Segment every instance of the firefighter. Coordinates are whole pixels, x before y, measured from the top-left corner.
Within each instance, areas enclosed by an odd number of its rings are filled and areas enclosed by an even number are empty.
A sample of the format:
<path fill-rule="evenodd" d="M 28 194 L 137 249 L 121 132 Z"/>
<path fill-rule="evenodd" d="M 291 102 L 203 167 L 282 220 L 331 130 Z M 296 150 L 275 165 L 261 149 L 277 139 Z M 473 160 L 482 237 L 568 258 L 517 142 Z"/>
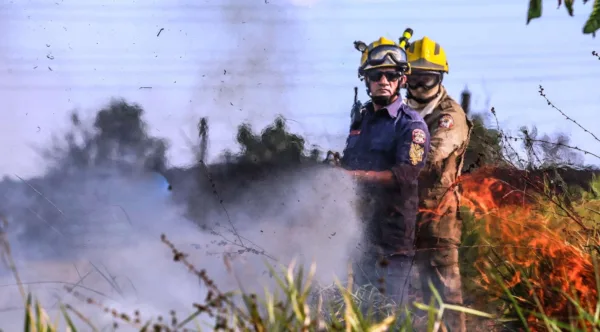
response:
<path fill-rule="evenodd" d="M 365 81 L 367 92 L 371 100 L 365 103 L 353 121 L 340 164 L 356 178 L 362 195 L 363 217 L 367 224 L 367 241 L 370 245 L 366 253 L 366 261 L 373 264 L 362 270 L 377 271 L 385 282 L 382 286 L 369 275 L 371 283 L 383 287 L 384 293 L 400 306 L 407 303 L 408 276 L 413 255 L 416 215 L 418 211 L 418 174 L 425 164 L 429 147 L 429 133 L 426 125 L 421 116 L 405 104 L 400 96 L 400 85 L 406 81 L 406 74 L 410 69 L 406 56 L 406 51 L 390 40 L 382 37 L 369 45 L 361 42 L 355 42 L 355 48 L 363 53 L 358 71 L 360 79 Z M 361 278 L 358 272 L 354 279 Z"/>
<path fill-rule="evenodd" d="M 427 124 L 431 137 L 431 144 L 426 166 L 420 176 L 419 185 L 421 211 L 417 222 L 416 259 L 425 303 L 430 303 L 431 295 L 428 280 L 432 282 L 441 295 L 445 303 L 461 305 L 463 301 L 458 260 L 458 248 L 460 244 L 462 224 L 459 213 L 460 198 L 456 182 L 461 173 L 464 157 L 469 141 L 472 124 L 459 104 L 449 96 L 442 82 L 449 69 L 444 48 L 427 36 L 410 44 L 407 50 L 408 59 L 412 70 L 407 79 L 406 103 L 412 108 L 419 112 Z M 451 331 L 465 331 L 465 314 L 446 310 L 444 322 Z"/>

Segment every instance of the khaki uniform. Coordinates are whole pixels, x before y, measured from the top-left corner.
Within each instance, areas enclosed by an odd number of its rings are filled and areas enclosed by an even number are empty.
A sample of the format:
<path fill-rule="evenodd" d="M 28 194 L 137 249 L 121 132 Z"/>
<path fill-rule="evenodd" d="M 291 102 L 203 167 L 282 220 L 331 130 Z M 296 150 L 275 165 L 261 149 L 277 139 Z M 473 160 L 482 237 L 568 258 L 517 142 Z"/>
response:
<path fill-rule="evenodd" d="M 426 166 L 421 173 L 419 183 L 420 208 L 423 212 L 418 213 L 416 242 L 417 250 L 416 259 L 425 303 L 429 304 L 431 293 L 428 283 L 430 279 L 446 303 L 459 305 L 463 303 L 458 257 L 458 247 L 461 241 L 461 232 L 462 222 L 459 215 L 460 194 L 455 184 L 461 173 L 465 153 L 469 142 L 472 125 L 461 106 L 448 95 L 444 87 L 437 104 L 429 114 L 423 115 L 431 135 L 431 146 Z M 452 331 L 465 331 L 465 314 L 447 310 L 444 314 L 444 321 Z"/>

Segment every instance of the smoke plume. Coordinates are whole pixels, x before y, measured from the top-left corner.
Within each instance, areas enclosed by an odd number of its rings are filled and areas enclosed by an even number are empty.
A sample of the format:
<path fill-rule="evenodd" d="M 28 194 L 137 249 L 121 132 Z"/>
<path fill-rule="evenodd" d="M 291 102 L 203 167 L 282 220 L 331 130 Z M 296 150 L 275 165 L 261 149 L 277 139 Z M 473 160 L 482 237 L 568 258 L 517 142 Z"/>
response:
<path fill-rule="evenodd" d="M 352 208 L 355 200 L 352 181 L 340 171 L 316 165 L 274 169 L 260 179 L 240 171 L 228 171 L 231 165 L 212 165 L 192 169 L 169 169 L 167 140 L 149 136 L 141 107 L 116 100 L 106 105 L 98 113 L 93 124 L 83 123 L 75 113 L 71 118 L 71 129 L 42 151 L 44 174 L 35 178 L 5 177 L 0 183 L 0 215 L 7 223 L 1 230 L 9 242 L 20 280 L 26 291 L 31 291 L 53 318 L 57 316 L 60 303 L 69 303 L 102 327 L 112 324 L 112 316 L 93 304 L 88 304 L 75 293 L 130 315 L 138 309 L 144 320 L 176 310 L 180 318 L 193 311 L 192 303 L 204 300 L 206 287 L 183 266 L 173 261 L 172 252 L 159 240 L 162 233 L 199 268 L 204 268 L 224 291 L 242 288 L 261 294 L 264 286 L 272 290 L 276 286 L 265 265 L 286 266 L 293 260 L 304 266 L 315 260 L 317 266 L 316 282 L 326 284 L 344 277 L 348 260 L 358 241 L 361 226 Z M 298 21 L 291 13 L 288 5 L 230 0 L 219 4 L 222 19 L 214 28 L 224 35 L 221 43 L 204 46 L 211 68 L 198 71 L 198 92 L 192 97 L 198 118 L 206 115 L 211 122 L 210 138 L 218 141 L 231 140 L 240 121 L 247 121 L 260 128 L 273 119 L 275 114 L 285 114 L 290 79 L 296 54 L 289 52 L 289 45 L 301 50 L 302 35 Z M 23 322 L 23 300 L 13 273 L 8 266 L 0 265 L 0 329 L 21 330 Z M 222 169 L 220 182 L 211 185 L 211 172 Z M 224 263 L 226 256 L 234 271 L 228 272 Z M 223 147 L 213 143 L 218 153 Z M 197 213 L 190 215 L 190 204 Z M 201 39 L 202 31 L 194 32 Z"/>
<path fill-rule="evenodd" d="M 198 88 L 192 97 L 194 108 L 201 116 L 210 115 L 213 146 L 209 159 L 226 147 L 221 142 L 231 139 L 231 134 L 242 121 L 258 127 L 264 127 L 278 114 L 286 114 L 289 109 L 289 97 L 294 91 L 293 85 L 296 77 L 304 73 L 298 71 L 296 64 L 300 59 L 306 59 L 310 54 L 304 45 L 308 43 L 300 18 L 295 13 L 294 5 L 288 0 L 249 1 L 230 0 L 221 2 L 220 21 L 214 28 L 224 38 L 213 45 L 207 45 L 205 55 L 210 65 L 198 71 Z"/>
<path fill-rule="evenodd" d="M 9 222 L 3 231 L 7 234 L 20 278 L 26 289 L 32 292 L 52 315 L 57 315 L 58 303 L 69 303 L 101 325 L 111 324 L 112 318 L 99 308 L 84 302 L 67 288 L 117 310 L 130 314 L 139 309 L 144 319 L 167 314 L 174 309 L 183 317 L 193 311 L 191 303 L 203 301 L 206 290 L 202 283 L 183 266 L 173 262 L 171 252 L 159 239 L 163 233 L 200 269 L 204 268 L 224 291 L 238 289 L 241 284 L 246 291 L 261 293 L 264 285 L 273 290 L 275 283 L 267 271 L 265 261 L 277 267 L 287 265 L 293 260 L 303 265 L 317 262 L 317 282 L 324 284 L 333 282 L 334 276 L 343 279 L 349 257 L 358 241 L 360 225 L 352 207 L 355 199 L 351 180 L 338 170 L 317 166 L 300 166 L 273 171 L 269 176 L 247 182 L 246 186 L 237 188 L 231 199 L 221 200 L 218 189 L 199 184 L 197 171 L 183 172 L 173 185 L 166 180 L 166 141 L 146 135 L 146 125 L 141 120 L 143 110 L 138 106 L 115 100 L 99 112 L 92 129 L 75 115 L 71 119 L 73 127 L 64 139 L 45 151 L 49 171 L 44 176 L 30 179 L 6 178 L 0 183 L 1 214 Z M 23 307 L 19 288 L 10 270 L 2 267 L 0 327 L 10 330 L 21 328 Z M 202 213 L 193 221 L 185 217 L 186 207 L 173 197 L 184 197 L 185 201 L 202 207 Z M 234 270 L 228 273 L 223 260 L 226 255 Z"/>

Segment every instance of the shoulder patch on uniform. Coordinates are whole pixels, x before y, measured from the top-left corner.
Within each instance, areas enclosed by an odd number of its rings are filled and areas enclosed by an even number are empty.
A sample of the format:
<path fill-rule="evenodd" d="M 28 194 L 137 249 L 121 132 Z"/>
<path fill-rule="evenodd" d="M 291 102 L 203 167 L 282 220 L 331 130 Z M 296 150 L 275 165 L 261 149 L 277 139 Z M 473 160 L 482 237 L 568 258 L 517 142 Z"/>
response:
<path fill-rule="evenodd" d="M 425 132 L 421 129 L 417 129 L 419 128 L 412 130 L 412 142 L 416 144 L 421 145 L 425 144 L 426 140 L 426 136 Z"/>
<path fill-rule="evenodd" d="M 362 130 L 351 130 L 350 132 L 350 136 L 353 136 L 360 135 L 361 131 Z"/>
<path fill-rule="evenodd" d="M 453 127 L 454 123 L 454 120 L 452 116 L 448 114 L 445 114 L 441 116 L 438 122 L 438 127 L 440 128 L 444 128 L 448 129 Z"/>
<path fill-rule="evenodd" d="M 410 162 L 412 165 L 416 165 L 422 161 L 423 161 L 424 149 L 425 148 L 421 145 L 413 142 L 411 145 L 409 152 L 409 156 Z"/>

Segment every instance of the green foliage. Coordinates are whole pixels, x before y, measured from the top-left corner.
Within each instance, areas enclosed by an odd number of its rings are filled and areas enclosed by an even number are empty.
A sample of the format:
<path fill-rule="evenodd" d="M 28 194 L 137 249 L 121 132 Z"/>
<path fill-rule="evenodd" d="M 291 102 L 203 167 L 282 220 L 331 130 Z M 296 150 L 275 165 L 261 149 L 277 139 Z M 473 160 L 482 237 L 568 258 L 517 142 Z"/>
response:
<path fill-rule="evenodd" d="M 28 294 L 26 305 L 25 314 L 24 331 L 47 332 L 53 332 L 57 330 L 56 324 L 52 324 L 46 312 L 42 308 L 39 302 L 36 299 L 35 303 L 32 303 L 32 295 Z M 68 316 L 65 312 L 65 317 L 69 317 Z"/>
<path fill-rule="evenodd" d="M 591 202 L 598 201 L 600 198 L 600 177 L 596 176 L 593 176 L 589 191 L 585 191 L 582 196 L 582 200 L 587 202 Z"/>
<path fill-rule="evenodd" d="M 594 0 L 592 11 L 588 19 L 584 25 L 583 30 L 583 34 L 592 34 L 595 38 L 595 34 L 600 28 L 600 0 Z M 529 24 L 531 20 L 539 18 L 542 16 L 542 0 L 529 0 L 527 15 L 527 20 L 526 24 Z M 574 12 L 573 6 L 574 4 L 574 0 L 565 0 L 564 3 L 566 9 L 569 16 L 573 16 Z M 562 4 L 562 0 L 558 0 L 558 6 L 560 7 Z M 585 4 L 590 0 L 583 0 L 583 4 Z"/>
<path fill-rule="evenodd" d="M 551 136 L 547 134 L 540 135 L 535 125 L 530 128 L 523 126 L 519 130 L 522 144 L 527 156 L 527 169 L 533 169 L 564 166 L 582 166 L 583 162 L 583 155 L 570 147 L 570 137 L 564 133 L 556 133 Z"/>
<path fill-rule="evenodd" d="M 319 161 L 322 155 L 322 151 L 315 147 L 309 150 L 305 148 L 306 143 L 304 139 L 299 135 L 290 132 L 286 125 L 285 118 L 279 116 L 271 124 L 266 127 L 259 133 L 255 133 L 251 125 L 247 123 L 241 124 L 238 128 L 236 139 L 241 149 L 240 154 L 236 156 L 230 151 L 226 151 L 222 154 L 222 158 L 227 163 L 256 164 L 254 165 L 277 164 L 282 165 L 296 164 L 306 160 L 311 161 Z"/>
<path fill-rule="evenodd" d="M 583 33 L 586 34 L 594 34 L 595 37 L 595 32 L 600 29 L 600 0 L 594 0 L 594 2 L 592 12 L 590 16 L 586 22 L 583 29 Z"/>
<path fill-rule="evenodd" d="M 573 8 L 574 0 L 565 0 L 565 8 L 566 8 L 569 15 L 569 16 L 573 16 L 574 12 Z"/>
<path fill-rule="evenodd" d="M 119 155 L 134 156 L 139 157 L 147 169 L 163 172 L 166 168 L 166 151 L 168 146 L 165 140 L 150 137 L 148 133 L 147 125 L 142 117 L 144 112 L 140 105 L 136 104 L 130 104 L 123 100 L 112 100 L 108 106 L 100 110 L 95 119 L 94 126 L 97 130 L 97 134 L 94 138 L 98 151 L 98 157 L 104 160 L 108 160 L 114 157 L 115 151 Z"/>
<path fill-rule="evenodd" d="M 274 293 L 265 290 L 264 298 L 260 298 L 254 294 L 240 294 L 237 300 L 231 292 L 218 300 L 207 296 L 207 303 L 203 305 L 195 304 L 195 308 L 206 308 L 212 306 L 219 309 L 216 324 L 210 329 L 232 329 L 238 331 L 254 331 L 258 332 L 277 331 L 360 331 L 381 332 L 393 329 L 400 332 L 412 330 L 412 322 L 409 318 L 403 321 L 397 321 L 397 315 L 389 315 L 379 320 L 372 315 L 364 315 L 352 293 L 352 286 L 349 282 L 346 287 L 337 281 L 337 286 L 343 300 L 343 309 L 329 315 L 323 315 L 323 303 L 322 298 L 317 305 L 310 300 L 313 290 L 312 279 L 317 269 L 313 264 L 307 276 L 302 267 L 295 269 L 293 263 L 287 268 L 283 269 L 280 275 L 273 267 L 268 266 L 278 285 Z M 58 331 L 59 319 L 51 322 L 48 315 L 37 300 L 32 304 L 32 295 L 29 294 L 26 302 L 24 332 L 51 332 Z M 482 317 L 493 318 L 491 315 L 475 310 L 442 303 L 440 296 L 430 284 L 439 303 L 437 308 L 419 303 L 414 304 L 416 308 L 429 312 L 428 331 L 434 331 L 440 324 L 444 310 L 455 310 Z M 194 322 L 198 314 L 208 309 L 199 310 L 179 323 L 171 326 L 149 321 L 143 325 L 124 318 L 125 314 L 117 314 L 115 319 L 123 318 L 121 323 L 131 325 L 140 331 L 171 331 L 184 329 L 191 331 L 189 324 Z M 76 316 L 87 324 L 85 330 L 99 331 L 88 319 L 71 307 L 61 305 L 61 312 L 70 331 L 75 332 L 79 330 L 67 310 L 68 307 Z M 201 327 L 196 324 L 195 331 L 202 331 Z M 410 313 L 406 311 L 408 318 Z"/>
<path fill-rule="evenodd" d="M 148 170 L 162 172 L 166 170 L 166 153 L 168 145 L 166 140 L 153 137 L 149 135 L 147 125 L 143 119 L 144 112 L 140 105 L 132 104 L 120 99 L 114 99 L 97 113 L 93 123 L 93 129 L 82 122 L 77 112 L 73 112 L 71 116 L 71 130 L 64 136 L 66 144 L 56 142 L 52 148 L 42 152 L 45 157 L 56 162 L 56 169 L 63 170 L 72 167 L 85 167 L 98 165 L 119 163 L 123 166 L 141 166 Z"/>
<path fill-rule="evenodd" d="M 460 213 L 461 213 L 462 223 L 461 247 L 459 249 L 460 266 L 462 285 L 465 294 L 471 294 L 479 290 L 479 286 L 476 281 L 480 278 L 480 272 L 472 262 L 476 262 L 480 255 L 480 252 L 478 246 L 485 242 L 482 238 L 482 233 L 481 228 L 483 224 L 479 222 L 470 211 L 468 208 L 462 207 Z"/>
<path fill-rule="evenodd" d="M 273 124 L 265 128 L 260 135 L 253 134 L 250 124 L 243 124 L 238 128 L 237 140 L 242 149 L 241 159 L 245 161 L 249 161 L 253 163 L 278 162 L 291 162 L 289 163 L 299 162 L 303 157 L 305 141 L 301 136 L 287 132 L 285 121 L 281 116 L 275 119 Z"/>
<path fill-rule="evenodd" d="M 348 282 L 346 286 L 336 281 L 338 291 L 344 304 L 339 308 L 331 307 L 329 316 L 324 314 L 322 296 L 316 304 L 311 300 L 315 290 L 312 282 L 317 267 L 313 264 L 306 276 L 302 266 L 296 269 L 294 262 L 279 273 L 269 265 L 270 274 L 275 277 L 278 286 L 273 293 L 265 290 L 264 297 L 260 298 L 255 294 L 240 293 L 222 293 L 204 271 L 199 271 L 188 261 L 185 254 L 177 250 L 163 235 L 162 240 L 171 249 L 175 261 L 182 263 L 210 289 L 203 304 L 194 303 L 195 312 L 182 320 L 173 319 L 170 325 L 162 322 L 149 320 L 143 323 L 137 319 L 131 320 L 127 314 L 118 312 L 113 309 L 100 307 L 97 309 L 112 313 L 116 323 L 127 325 L 141 331 L 150 331 L 203 330 L 196 320 L 201 313 L 208 313 L 215 323 L 210 330 L 225 330 L 265 332 L 270 331 L 323 331 L 380 332 L 392 330 L 397 331 L 412 331 L 412 322 L 407 308 L 404 312 L 408 318 L 402 321 L 398 320 L 399 315 L 392 314 L 379 318 L 373 315 L 363 313 L 353 294 L 352 283 Z M 38 301 L 33 301 L 33 294 L 28 294 L 25 303 L 24 332 L 51 332 L 58 331 L 60 322 L 58 316 L 53 323 Z M 427 332 L 437 330 L 441 322 L 444 310 L 455 310 L 482 317 L 493 318 L 493 316 L 480 311 L 442 303 L 440 296 L 430 284 L 437 301 L 437 306 L 414 303 L 414 307 L 429 313 Z M 83 330 L 100 331 L 89 319 L 70 305 L 61 305 L 60 313 L 64 319 L 67 330 L 73 332 Z M 75 316 L 87 326 L 76 326 L 71 314 Z"/>
<path fill-rule="evenodd" d="M 486 122 L 483 114 L 476 113 L 472 115 L 471 119 L 473 126 L 469 143 L 465 156 L 463 167 L 463 171 L 475 169 L 482 166 L 493 165 L 502 166 L 503 161 L 502 154 L 502 144 L 500 132 L 486 125 Z"/>
<path fill-rule="evenodd" d="M 541 17 L 542 13 L 542 0 L 530 0 L 529 2 L 529 6 L 527 16 L 527 25 L 533 19 Z"/>

